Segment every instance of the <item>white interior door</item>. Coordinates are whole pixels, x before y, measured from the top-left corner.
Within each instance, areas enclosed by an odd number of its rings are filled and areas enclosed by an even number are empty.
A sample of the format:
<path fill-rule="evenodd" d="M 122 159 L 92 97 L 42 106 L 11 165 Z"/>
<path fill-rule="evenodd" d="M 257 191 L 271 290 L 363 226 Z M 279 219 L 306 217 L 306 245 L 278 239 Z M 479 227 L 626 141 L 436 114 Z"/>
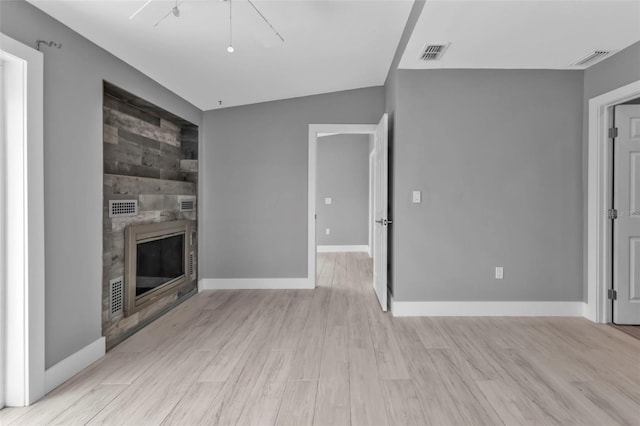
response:
<path fill-rule="evenodd" d="M 374 216 L 375 220 L 373 244 L 374 270 L 373 283 L 374 289 L 383 311 L 387 311 L 387 244 L 388 226 L 391 222 L 387 218 L 388 210 L 388 115 L 384 114 L 375 132 L 374 145 Z"/>
<path fill-rule="evenodd" d="M 368 254 L 370 258 L 373 258 L 373 247 L 374 223 L 374 166 L 375 168 L 374 159 L 375 161 L 374 149 L 371 149 L 369 156 L 369 196 L 368 213 L 369 217 L 368 222 Z M 371 135 L 370 141 L 373 142 L 373 135 Z"/>
<path fill-rule="evenodd" d="M 613 320 L 615 324 L 640 325 L 640 105 L 622 105 L 615 107 L 615 122 L 619 132 L 614 143 L 614 206 L 618 213 L 618 218 L 614 220 L 613 231 L 614 275 L 613 284 L 617 296 L 613 303 Z"/>

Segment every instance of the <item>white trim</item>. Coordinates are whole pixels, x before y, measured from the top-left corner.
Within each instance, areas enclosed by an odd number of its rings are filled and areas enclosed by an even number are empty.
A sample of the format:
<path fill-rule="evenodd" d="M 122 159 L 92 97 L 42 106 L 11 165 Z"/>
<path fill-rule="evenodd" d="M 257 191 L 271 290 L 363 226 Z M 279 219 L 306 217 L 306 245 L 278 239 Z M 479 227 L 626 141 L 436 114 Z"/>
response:
<path fill-rule="evenodd" d="M 602 323 L 607 323 L 611 321 L 611 312 L 610 305 L 607 301 L 607 291 L 611 286 L 611 225 L 607 217 L 607 210 L 610 206 L 611 199 L 611 150 L 608 141 L 608 128 L 612 125 L 610 111 L 611 107 L 640 96 L 640 80 L 593 98 L 589 100 L 588 132 L 588 166 L 587 215 L 587 299 L 585 311 L 585 316 L 592 321 Z"/>
<path fill-rule="evenodd" d="M 235 290 L 260 289 L 264 290 L 271 289 L 283 290 L 286 289 L 313 289 L 315 286 L 315 281 L 307 278 L 269 278 L 265 279 L 199 279 L 198 286 L 199 291 L 212 290 Z"/>
<path fill-rule="evenodd" d="M 7 340 L 6 367 L 8 372 L 5 392 L 6 406 L 30 405 L 45 394 L 44 361 L 45 342 L 44 273 L 45 258 L 44 247 L 43 108 L 43 54 L 3 34 L 0 34 L 0 59 L 15 70 L 17 86 L 13 85 L 14 95 L 6 93 L 13 98 L 7 123 L 9 127 L 12 119 L 16 130 L 10 133 L 12 151 L 7 153 L 7 161 L 11 163 L 12 170 L 8 170 L 7 195 L 9 202 L 6 209 L 11 235 L 7 235 L 7 241 L 11 241 L 11 254 L 17 262 L 9 261 L 6 268 L 13 285 L 5 295 L 8 319 L 5 334 Z"/>
<path fill-rule="evenodd" d="M 478 302 L 460 301 L 416 302 L 397 302 L 391 298 L 391 310 L 394 317 L 407 317 L 414 316 L 418 317 L 441 316 L 458 316 L 462 317 L 471 316 L 544 317 L 552 316 L 573 317 L 582 317 L 584 312 L 584 302 L 554 302 L 500 301 L 482 301 Z"/>
<path fill-rule="evenodd" d="M 5 165 L 6 157 L 6 145 L 5 128 L 4 124 L 6 107 L 5 82 L 4 63 L 0 57 L 0 311 L 6 312 L 5 303 L 5 291 L 6 283 L 5 268 L 6 248 L 5 242 L 6 236 L 5 223 L 6 215 L 5 211 L 6 205 L 5 191 L 6 175 L 6 169 Z M 6 375 L 5 368 L 5 343 L 6 315 L 0 312 L 0 410 L 5 406 L 5 379 Z"/>
<path fill-rule="evenodd" d="M 378 125 L 364 124 L 309 124 L 308 142 L 308 272 L 307 279 L 313 282 L 312 288 L 315 288 L 316 266 L 316 199 L 317 159 L 317 145 L 319 135 L 330 134 L 374 134 Z"/>
<path fill-rule="evenodd" d="M 336 252 L 365 252 L 369 253 L 369 245 L 317 245 L 317 253 Z"/>
<path fill-rule="evenodd" d="M 54 389 L 104 356 L 106 352 L 106 340 L 104 336 L 100 338 L 51 367 L 45 371 L 45 390 L 47 393 Z"/>

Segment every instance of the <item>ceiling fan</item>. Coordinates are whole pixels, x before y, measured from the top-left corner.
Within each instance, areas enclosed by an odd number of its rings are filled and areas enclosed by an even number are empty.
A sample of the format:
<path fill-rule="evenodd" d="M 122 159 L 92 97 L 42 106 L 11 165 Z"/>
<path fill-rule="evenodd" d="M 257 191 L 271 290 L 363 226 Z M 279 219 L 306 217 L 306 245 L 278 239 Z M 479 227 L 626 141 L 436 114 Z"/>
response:
<path fill-rule="evenodd" d="M 253 9 L 283 43 L 285 41 L 283 37 L 251 0 L 247 0 Z M 180 11 L 179 6 L 183 4 L 184 0 L 178 3 L 178 0 L 175 0 L 175 5 L 170 11 L 154 24 L 155 28 L 164 20 L 171 15 L 176 17 L 180 17 Z M 232 0 L 220 0 L 220 1 L 229 3 L 229 33 L 229 45 L 227 49 L 228 53 L 233 53 L 234 49 L 232 45 L 232 10 L 231 8 Z M 135 11 L 128 19 L 131 20 L 149 5 L 154 0 L 146 0 L 144 4 Z"/>

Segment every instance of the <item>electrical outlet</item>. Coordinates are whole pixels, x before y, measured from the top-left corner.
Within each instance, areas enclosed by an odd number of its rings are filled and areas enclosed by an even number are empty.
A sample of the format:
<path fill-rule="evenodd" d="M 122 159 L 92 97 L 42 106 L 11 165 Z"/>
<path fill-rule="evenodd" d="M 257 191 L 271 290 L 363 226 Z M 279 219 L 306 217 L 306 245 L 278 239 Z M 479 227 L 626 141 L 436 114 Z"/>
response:
<path fill-rule="evenodd" d="M 325 231 L 325 235 L 330 235 L 331 233 L 331 232 L 330 228 L 326 228 Z"/>
<path fill-rule="evenodd" d="M 495 279 L 502 280 L 504 277 L 504 268 L 501 266 L 499 266 L 495 268 Z"/>

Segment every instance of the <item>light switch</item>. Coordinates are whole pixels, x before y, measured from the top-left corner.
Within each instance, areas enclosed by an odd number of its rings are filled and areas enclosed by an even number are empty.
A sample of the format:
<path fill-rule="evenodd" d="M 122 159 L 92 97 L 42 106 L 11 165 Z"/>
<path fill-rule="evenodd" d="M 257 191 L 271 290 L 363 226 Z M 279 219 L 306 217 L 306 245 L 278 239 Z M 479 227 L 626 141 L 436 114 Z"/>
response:
<path fill-rule="evenodd" d="M 331 205 L 332 203 L 332 198 L 330 197 L 326 197 L 324 200 L 325 205 Z"/>
<path fill-rule="evenodd" d="M 416 204 L 421 203 L 421 191 L 413 191 L 412 194 L 412 203 Z"/>
<path fill-rule="evenodd" d="M 326 228 L 325 231 L 325 235 L 330 235 L 331 231 L 330 228 Z"/>
<path fill-rule="evenodd" d="M 495 279 L 502 280 L 504 277 L 504 271 L 503 267 L 500 266 L 495 268 Z"/>

